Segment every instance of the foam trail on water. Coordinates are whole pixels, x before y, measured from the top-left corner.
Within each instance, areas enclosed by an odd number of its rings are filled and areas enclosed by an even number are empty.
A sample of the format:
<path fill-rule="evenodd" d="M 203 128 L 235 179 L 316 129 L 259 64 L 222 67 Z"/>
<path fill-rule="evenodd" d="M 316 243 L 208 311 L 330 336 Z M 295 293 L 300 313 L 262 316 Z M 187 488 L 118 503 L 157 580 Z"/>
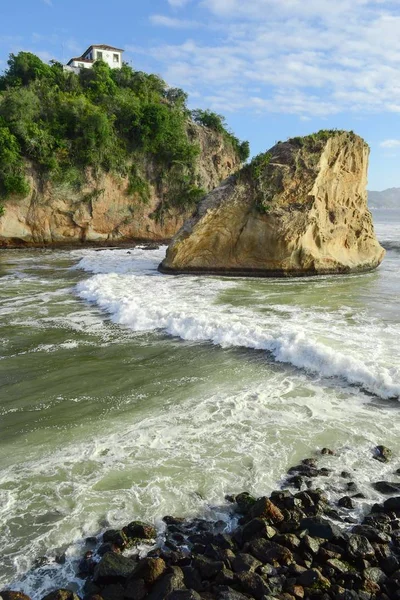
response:
<path fill-rule="evenodd" d="M 400 393 L 399 369 L 390 368 L 384 360 L 378 360 L 380 351 L 383 356 L 387 350 L 386 332 L 380 326 L 367 320 L 357 323 L 357 331 L 351 332 L 345 318 L 338 313 L 331 315 L 330 321 L 326 315 L 292 306 L 288 308 L 289 320 L 282 313 L 282 306 L 268 303 L 269 315 L 259 311 L 260 307 L 235 307 L 219 301 L 219 295 L 242 284 L 232 280 L 200 277 L 174 277 L 157 275 L 155 269 L 163 254 L 161 250 L 154 252 L 140 250 L 132 256 L 121 255 L 122 261 L 118 260 L 118 252 L 114 252 L 112 257 L 104 253 L 99 257 L 88 256 L 79 263 L 80 268 L 99 274 L 78 284 L 78 292 L 81 298 L 94 303 L 110 314 L 114 322 L 128 327 L 135 331 L 160 330 L 184 340 L 196 342 L 209 342 L 224 347 L 240 347 L 268 351 L 277 360 L 325 377 L 339 377 L 385 399 L 398 397 Z M 391 332 L 395 337 L 400 332 Z M 346 346 L 347 336 L 350 340 Z"/>

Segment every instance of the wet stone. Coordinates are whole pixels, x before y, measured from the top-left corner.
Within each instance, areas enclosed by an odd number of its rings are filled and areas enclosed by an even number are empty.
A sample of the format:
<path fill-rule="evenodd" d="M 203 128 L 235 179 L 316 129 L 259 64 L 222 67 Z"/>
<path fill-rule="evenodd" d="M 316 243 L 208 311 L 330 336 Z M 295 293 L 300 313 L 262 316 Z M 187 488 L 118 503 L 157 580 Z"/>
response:
<path fill-rule="evenodd" d="M 153 526 L 140 521 L 133 521 L 123 528 L 123 532 L 129 539 L 134 540 L 152 540 L 156 538 L 156 530 Z"/>
<path fill-rule="evenodd" d="M 354 504 L 352 499 L 348 496 L 343 496 L 345 497 L 340 498 L 338 502 L 338 506 L 343 508 L 350 509 L 354 509 Z"/>
<path fill-rule="evenodd" d="M 80 600 L 79 596 L 70 590 L 64 589 L 59 589 L 54 591 L 53 591 L 48 594 L 41 599 L 43 600 Z M 3 593 L 0 593 L 4 600 L 6 600 Z M 18 600 L 14 598 L 8 600 Z"/>
<path fill-rule="evenodd" d="M 128 538 L 122 530 L 107 530 L 103 535 L 102 539 L 104 544 L 110 543 L 122 548 L 126 547 L 128 544 Z"/>
<path fill-rule="evenodd" d="M 233 589 L 226 585 L 225 589 L 220 589 L 217 597 L 218 599 L 219 600 L 249 600 L 249 596 L 241 593 Z M 201 597 L 204 598 L 204 596 Z"/>
<path fill-rule="evenodd" d="M 250 494 L 247 492 L 243 492 L 235 497 L 235 500 L 238 506 L 239 513 L 240 512 L 244 514 L 247 514 L 251 508 L 256 503 L 256 499 Z"/>
<path fill-rule="evenodd" d="M 250 554 L 245 553 L 241 553 L 236 555 L 236 556 L 232 562 L 232 568 L 235 573 L 250 571 L 255 571 L 258 567 L 262 565 L 262 563 Z"/>
<path fill-rule="evenodd" d="M 124 587 L 120 584 L 111 584 L 101 589 L 101 597 L 105 600 L 123 600 L 125 596 L 125 592 Z"/>
<path fill-rule="evenodd" d="M 0 597 L 4 600 L 30 600 L 30 597 L 23 593 L 18 591 L 4 590 L 0 592 Z"/>
<path fill-rule="evenodd" d="M 174 566 L 175 567 L 171 567 L 171 572 L 162 576 L 155 584 L 152 589 L 150 593 L 146 598 L 146 600 L 163 600 L 171 593 L 178 589 L 184 589 L 184 584 L 183 579 L 184 579 L 182 570 L 178 567 Z"/>
<path fill-rule="evenodd" d="M 259 574 L 252 572 L 241 572 L 237 574 L 237 581 L 240 586 L 242 591 L 250 595 L 257 600 L 262 600 L 265 594 L 269 593 L 270 589 L 267 584 Z"/>
<path fill-rule="evenodd" d="M 383 481 L 379 481 L 373 484 L 373 488 L 379 492 L 386 495 L 393 494 L 391 495 L 398 494 L 400 491 L 400 484 L 398 483 L 389 482 Z"/>
<path fill-rule="evenodd" d="M 380 568 L 376 567 L 371 567 L 367 569 L 363 572 L 363 574 L 364 578 L 378 584 L 382 583 L 386 581 L 387 577 L 383 571 Z"/>
<path fill-rule="evenodd" d="M 280 523 L 284 518 L 279 508 L 270 500 L 266 497 L 261 497 L 263 498 L 258 499 L 249 512 L 249 516 L 252 518 L 256 518 L 259 517 L 268 520 L 273 523 Z"/>
<path fill-rule="evenodd" d="M 317 537 L 325 539 L 330 540 L 337 538 L 342 538 L 343 534 L 339 528 L 328 520 L 317 517 L 310 517 L 302 520 L 300 525 L 303 530 L 308 530 L 309 535 L 313 537 Z"/>
<path fill-rule="evenodd" d="M 176 590 L 172 592 L 166 596 L 166 600 L 201 600 L 201 596 L 194 590 L 189 590 L 191 589 L 187 590 Z"/>
<path fill-rule="evenodd" d="M 161 558 L 149 558 L 147 557 L 140 560 L 131 575 L 132 579 L 141 579 L 148 585 L 153 585 L 158 578 L 165 572 L 166 568 L 165 561 Z"/>
<path fill-rule="evenodd" d="M 366 525 L 356 525 L 352 531 L 357 534 L 361 535 L 367 538 L 370 542 L 374 543 L 374 542 L 383 544 L 391 542 L 391 537 L 387 534 L 373 527 Z"/>
<path fill-rule="evenodd" d="M 354 558 L 362 558 L 366 559 L 371 558 L 375 555 L 374 549 L 369 541 L 366 537 L 361 535 L 354 534 L 349 537 L 349 540 L 347 546 L 347 551 L 350 556 Z"/>
<path fill-rule="evenodd" d="M 147 594 L 147 589 L 145 583 L 142 579 L 138 579 L 134 580 L 129 580 L 125 588 L 124 596 L 128 600 L 143 600 Z"/>
<path fill-rule="evenodd" d="M 389 462 L 389 461 L 392 457 L 392 451 L 388 448 L 383 445 L 378 445 L 374 450 L 374 455 L 373 457 L 374 459 L 384 463 Z"/>
<path fill-rule="evenodd" d="M 94 573 L 93 579 L 95 583 L 105 584 L 117 582 L 121 579 L 128 578 L 134 571 L 136 563 L 133 559 L 114 553 L 109 552 L 103 556 L 103 557 L 96 567 Z M 63 599 L 47 599 L 50 600 L 65 600 Z"/>

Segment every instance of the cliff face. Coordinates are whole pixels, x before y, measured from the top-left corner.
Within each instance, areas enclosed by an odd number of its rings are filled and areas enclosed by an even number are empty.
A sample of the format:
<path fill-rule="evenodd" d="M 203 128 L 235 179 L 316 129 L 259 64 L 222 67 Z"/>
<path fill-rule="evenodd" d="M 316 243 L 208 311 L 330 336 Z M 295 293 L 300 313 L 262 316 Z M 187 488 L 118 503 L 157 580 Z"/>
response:
<path fill-rule="evenodd" d="M 0 246 L 6 247 L 23 246 L 64 245 L 80 243 L 115 243 L 134 239 L 159 241 L 171 238 L 193 211 L 193 207 L 162 210 L 171 183 L 160 181 L 160 171 L 150 159 L 140 166 L 149 189 L 148 200 L 144 202 L 138 193 L 128 193 L 129 179 L 104 173 L 94 180 L 88 172 L 86 185 L 77 192 L 68 186 L 42 182 L 38 174 L 32 166 L 28 167 L 27 176 L 31 191 L 26 198 L 11 198 L 6 201 L 4 214 L 0 219 Z M 217 187 L 220 182 L 239 168 L 241 162 L 230 144 L 224 140 L 223 136 L 213 131 L 191 123 L 188 127 L 188 137 L 201 147 L 196 166 L 196 184 L 207 191 Z"/>
<path fill-rule="evenodd" d="M 203 200 L 194 216 L 186 222 L 169 247 L 166 258 L 160 266 L 161 272 L 174 273 L 202 272 L 235 275 L 280 276 L 353 272 L 371 269 L 379 265 L 385 253 L 375 237 L 371 215 L 367 207 L 366 189 L 369 148 L 363 140 L 352 133 L 340 132 L 321 132 L 314 135 L 277 144 L 267 153 L 258 157 L 235 176 L 230 177 Z"/>

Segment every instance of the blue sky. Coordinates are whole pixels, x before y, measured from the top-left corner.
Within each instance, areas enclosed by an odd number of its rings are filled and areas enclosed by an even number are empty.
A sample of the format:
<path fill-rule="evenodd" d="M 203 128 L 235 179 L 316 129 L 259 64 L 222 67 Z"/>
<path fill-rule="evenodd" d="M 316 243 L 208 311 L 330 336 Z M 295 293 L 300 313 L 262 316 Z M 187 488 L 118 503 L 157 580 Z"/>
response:
<path fill-rule="evenodd" d="M 16 0 L 0 3 L 0 70 L 6 68 L 8 53 L 23 50 L 35 52 L 44 60 L 65 60 L 79 55 L 92 43 L 108 43 L 125 49 L 125 59 L 137 69 L 160 74 L 169 84 L 183 87 L 189 94 L 190 107 L 209 107 L 225 115 L 230 126 L 240 138 L 249 140 L 253 154 L 266 150 L 276 141 L 326 128 L 352 129 L 366 139 L 372 148 L 368 188 L 377 190 L 400 185 L 400 1 L 378 0 L 150 0 L 87 1 L 81 0 Z"/>

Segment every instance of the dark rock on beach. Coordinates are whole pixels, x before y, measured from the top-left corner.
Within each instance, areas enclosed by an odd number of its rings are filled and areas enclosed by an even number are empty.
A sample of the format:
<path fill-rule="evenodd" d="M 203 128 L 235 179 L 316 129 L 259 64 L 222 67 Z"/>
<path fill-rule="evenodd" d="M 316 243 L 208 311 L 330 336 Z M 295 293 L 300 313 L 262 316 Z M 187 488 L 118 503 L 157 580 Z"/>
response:
<path fill-rule="evenodd" d="M 231 513 L 238 525 L 230 532 L 224 521 L 208 521 L 204 519 L 184 519 L 166 516 L 164 537 L 154 544 L 157 532 L 152 525 L 135 521 L 119 530 L 108 530 L 102 536 L 100 549 L 86 550 L 77 570 L 77 575 L 85 579 L 84 600 L 394 600 L 400 600 L 400 495 L 388 497 L 382 504 L 374 504 L 368 514 L 352 525 L 346 511 L 355 507 L 354 498 L 343 496 L 334 507 L 323 490 L 312 487 L 301 491 L 286 489 L 273 491 L 270 496 L 254 497 L 247 492 L 231 497 Z M 317 471 L 319 478 L 325 475 L 315 458 L 306 458 L 290 472 Z M 72 590 L 54 590 L 41 600 L 80 600 Z M 154 545 L 144 558 L 124 555 L 128 548 L 133 555 L 138 540 Z M 1 600 L 30 600 L 27 596 L 18 592 L 0 592 Z M 378 482 L 373 486 L 382 493 L 390 494 L 392 485 L 397 493 L 397 484 Z"/>
<path fill-rule="evenodd" d="M 378 445 L 374 450 L 374 454 L 373 458 L 383 463 L 389 462 L 391 460 L 392 456 L 392 452 L 390 449 L 383 445 Z"/>

